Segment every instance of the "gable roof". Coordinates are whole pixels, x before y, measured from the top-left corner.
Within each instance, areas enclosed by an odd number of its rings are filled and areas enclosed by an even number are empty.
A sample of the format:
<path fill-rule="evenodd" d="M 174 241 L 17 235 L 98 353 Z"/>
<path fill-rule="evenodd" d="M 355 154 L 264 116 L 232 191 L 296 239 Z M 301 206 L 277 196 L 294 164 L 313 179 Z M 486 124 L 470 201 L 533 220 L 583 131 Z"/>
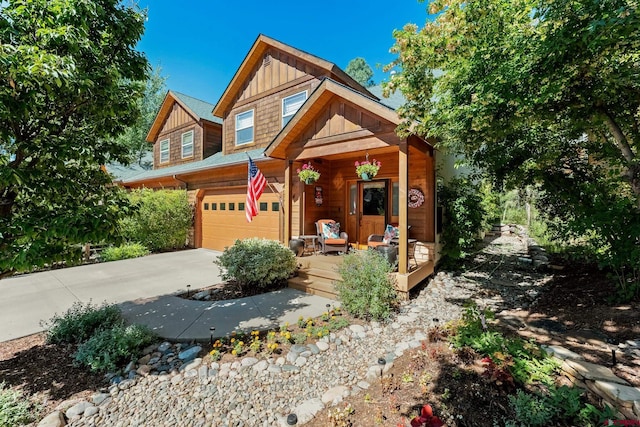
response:
<path fill-rule="evenodd" d="M 153 123 L 146 137 L 146 142 L 154 142 L 161 130 L 167 116 L 173 107 L 174 103 L 178 103 L 181 107 L 197 121 L 204 120 L 222 125 L 222 119 L 216 117 L 212 114 L 213 104 L 175 91 L 169 90 L 166 95 L 157 113 Z"/>
<path fill-rule="evenodd" d="M 350 87 L 328 78 L 325 78 L 322 82 L 300 108 L 289 122 L 285 125 L 274 139 L 265 150 L 265 155 L 277 158 L 283 158 L 283 150 L 303 132 L 306 124 L 302 123 L 302 118 L 309 114 L 313 114 L 323 108 L 329 101 L 334 94 L 351 102 L 396 125 L 400 124 L 400 119 L 395 110 L 395 109 L 386 105 L 376 98 L 366 96 Z"/>
<path fill-rule="evenodd" d="M 261 34 L 260 34 L 252 46 L 213 110 L 213 114 L 219 116 L 223 116 L 233 102 L 235 97 L 252 70 L 263 58 L 264 53 L 268 48 L 272 47 L 310 63 L 317 67 L 330 73 L 337 80 L 370 96 L 376 98 L 370 92 L 337 66 L 335 64 L 318 57 Z"/>

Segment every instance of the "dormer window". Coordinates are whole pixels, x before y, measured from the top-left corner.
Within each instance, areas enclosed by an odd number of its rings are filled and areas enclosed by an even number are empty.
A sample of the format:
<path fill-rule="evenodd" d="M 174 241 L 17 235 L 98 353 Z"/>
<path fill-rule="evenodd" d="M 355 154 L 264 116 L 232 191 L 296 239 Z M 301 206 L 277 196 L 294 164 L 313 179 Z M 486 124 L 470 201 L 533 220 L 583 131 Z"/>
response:
<path fill-rule="evenodd" d="M 236 115 L 235 134 L 235 145 L 241 145 L 253 142 L 254 138 L 254 110 L 250 110 Z"/>
<path fill-rule="evenodd" d="M 284 127 L 307 99 L 307 90 L 299 93 L 283 98 L 282 103 L 282 127 Z"/>
<path fill-rule="evenodd" d="M 193 155 L 193 131 L 189 131 L 182 134 L 182 158 L 186 158 L 194 156 Z"/>
<path fill-rule="evenodd" d="M 169 143 L 169 139 L 165 139 L 165 140 L 160 141 L 160 163 L 165 163 L 169 161 L 169 151 L 170 147 Z"/>

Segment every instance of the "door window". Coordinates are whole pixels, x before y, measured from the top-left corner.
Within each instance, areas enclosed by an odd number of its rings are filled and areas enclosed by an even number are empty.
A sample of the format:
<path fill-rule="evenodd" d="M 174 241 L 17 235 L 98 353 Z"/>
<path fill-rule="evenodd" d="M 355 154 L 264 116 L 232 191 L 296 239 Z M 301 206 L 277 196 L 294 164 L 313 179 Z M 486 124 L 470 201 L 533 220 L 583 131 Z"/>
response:
<path fill-rule="evenodd" d="M 369 182 L 363 183 L 362 200 L 362 214 L 369 216 L 384 216 L 386 212 L 387 200 L 386 187 L 385 182 Z"/>

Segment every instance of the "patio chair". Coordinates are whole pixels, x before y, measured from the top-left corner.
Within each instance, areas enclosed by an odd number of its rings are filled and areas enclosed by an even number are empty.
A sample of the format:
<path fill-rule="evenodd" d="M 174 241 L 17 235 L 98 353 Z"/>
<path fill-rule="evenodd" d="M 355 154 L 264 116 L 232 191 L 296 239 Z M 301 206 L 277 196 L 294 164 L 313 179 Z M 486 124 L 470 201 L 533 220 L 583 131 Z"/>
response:
<path fill-rule="evenodd" d="M 339 232 L 339 223 L 337 223 L 331 219 L 321 219 L 316 222 L 316 228 L 318 237 L 318 241 L 320 245 L 320 252 L 325 255 L 330 252 L 343 253 L 347 253 L 349 246 L 347 232 Z"/>

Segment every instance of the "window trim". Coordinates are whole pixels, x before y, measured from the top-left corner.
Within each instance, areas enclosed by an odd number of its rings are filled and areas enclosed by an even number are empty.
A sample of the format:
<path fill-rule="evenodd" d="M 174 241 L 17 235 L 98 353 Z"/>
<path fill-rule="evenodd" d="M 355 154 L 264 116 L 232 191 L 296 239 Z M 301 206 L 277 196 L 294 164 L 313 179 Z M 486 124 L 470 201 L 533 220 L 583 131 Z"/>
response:
<path fill-rule="evenodd" d="M 160 141 L 159 142 L 159 163 L 168 163 L 170 160 L 170 138 L 167 138 Z M 167 144 L 167 146 L 166 150 L 162 150 L 162 145 L 165 141 Z M 166 160 L 163 160 L 163 151 L 164 153 L 166 151 L 167 155 L 167 156 Z"/>
<path fill-rule="evenodd" d="M 194 157 L 195 148 L 194 139 L 194 132 L 195 131 L 191 130 L 181 134 L 181 154 L 183 159 L 186 158 L 190 158 Z M 185 155 L 184 150 L 185 152 L 185 146 L 184 139 L 186 134 L 191 134 L 191 154 L 186 156 Z"/>
<path fill-rule="evenodd" d="M 282 98 L 281 103 L 281 127 L 284 128 L 290 119 L 296 114 L 298 110 L 291 114 L 286 116 L 284 114 L 284 104 L 286 99 L 299 95 L 303 93 L 305 94 L 305 99 L 303 103 L 307 101 L 308 97 L 308 90 L 304 90 Z M 289 118 L 285 124 L 285 117 Z"/>
<path fill-rule="evenodd" d="M 250 144 L 255 141 L 255 108 L 248 110 L 236 114 L 235 117 L 234 129 L 235 127 L 234 136 L 234 141 L 236 146 L 240 146 Z M 238 128 L 238 117 L 251 111 L 252 125 L 242 128 Z M 238 143 L 238 131 L 248 129 L 250 128 L 252 129 L 251 138 L 249 141 L 242 142 Z"/>

